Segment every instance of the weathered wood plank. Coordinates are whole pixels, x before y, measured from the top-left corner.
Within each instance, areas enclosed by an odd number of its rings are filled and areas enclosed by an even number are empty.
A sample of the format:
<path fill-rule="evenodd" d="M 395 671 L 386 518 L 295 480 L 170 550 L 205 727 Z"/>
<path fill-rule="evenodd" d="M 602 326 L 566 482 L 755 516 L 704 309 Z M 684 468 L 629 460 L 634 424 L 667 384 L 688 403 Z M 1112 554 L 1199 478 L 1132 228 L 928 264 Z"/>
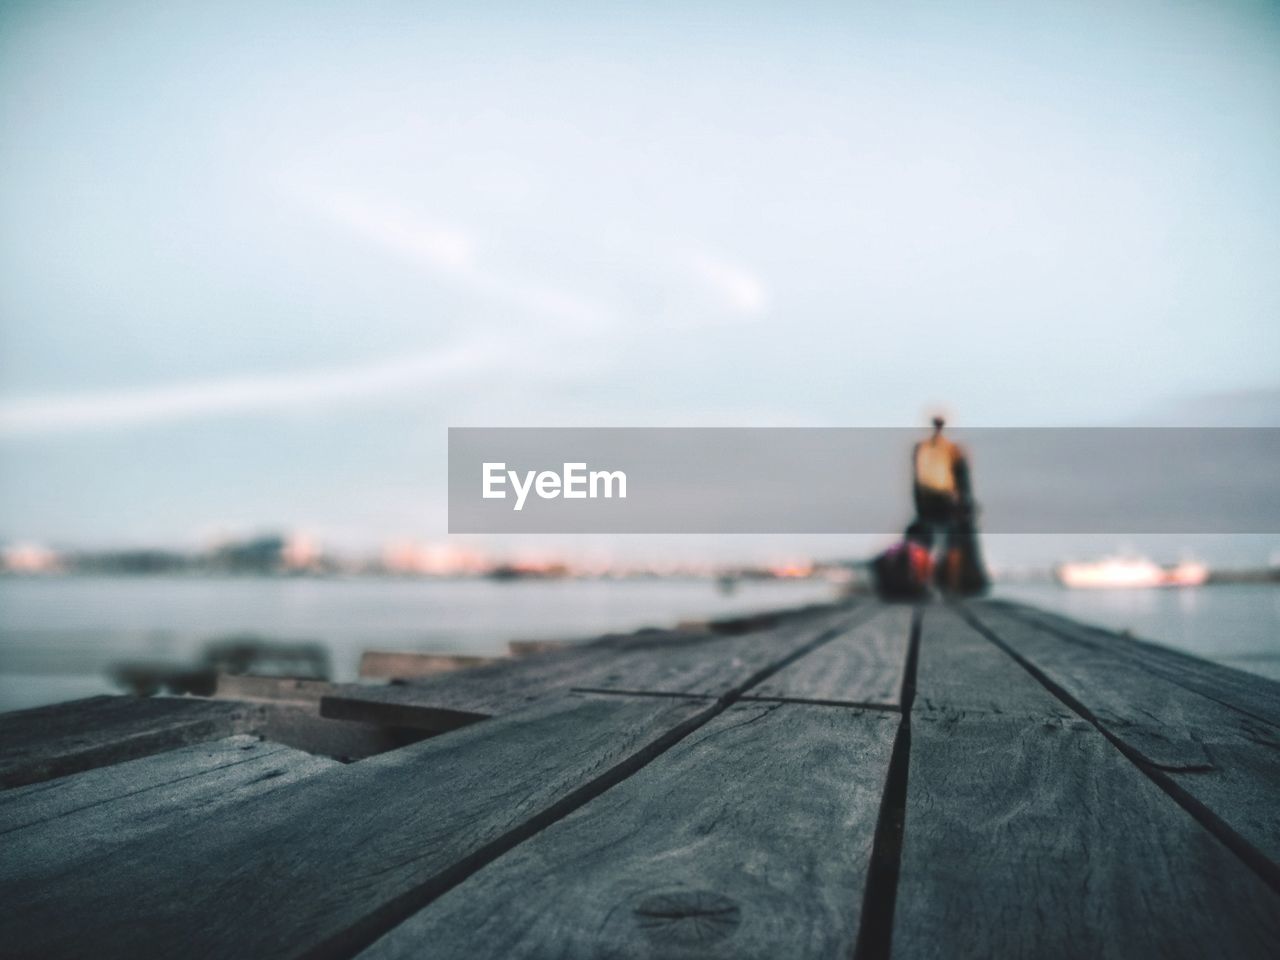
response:
<path fill-rule="evenodd" d="M 298 678 L 224 674 L 219 674 L 216 679 L 213 697 L 225 700 L 252 701 L 279 704 L 317 705 L 321 697 L 333 690 L 334 686 L 331 682 Z"/>
<path fill-rule="evenodd" d="M 558 639 L 524 640 L 514 639 L 507 642 L 509 657 L 521 657 L 541 654 L 561 650 L 574 645 L 573 641 Z"/>
<path fill-rule="evenodd" d="M 341 685 L 321 700 L 320 711 L 323 717 L 440 732 L 451 730 L 490 717 L 521 710 L 542 699 L 561 695 L 586 678 L 596 677 L 623 653 L 644 651 L 648 654 L 707 639 L 707 635 L 665 631 L 647 631 L 634 634 L 605 636 L 594 641 L 554 647 L 463 671 L 382 686 L 354 684 Z"/>
<path fill-rule="evenodd" d="M 681 698 L 570 695 L 509 717 L 500 718 L 348 766 L 247 801 L 224 806 L 177 836 L 153 835 L 62 868 L 42 863 L 39 874 L 0 884 L 0 940 L 9 956 L 50 958 L 166 956 L 239 958 L 348 955 L 459 879 L 473 866 L 510 846 L 619 777 L 706 716 L 707 702 Z"/>
<path fill-rule="evenodd" d="M 448 732 L 517 708 L 507 698 L 495 699 L 478 690 L 474 695 L 467 691 L 421 690 L 415 685 L 397 683 L 385 686 L 341 684 L 321 699 L 319 710 L 322 718 L 423 731 L 429 734 Z M 540 698 L 531 694 L 528 698 L 530 704 Z"/>
<path fill-rule="evenodd" d="M 355 684 L 341 685 L 320 701 L 322 717 L 441 732 L 455 729 L 488 717 L 507 714 L 571 689 L 576 680 L 617 655 L 609 649 L 574 647 L 411 682 L 379 686 Z"/>
<path fill-rule="evenodd" d="M 275 790 L 339 765 L 333 761 L 243 735 L 160 754 L 4 792 L 0 797 L 0 840 L 6 851 L 0 862 L 0 881 L 15 880 L 41 872 L 41 864 L 53 864 L 57 869 L 150 834 L 167 831 L 179 841 L 187 828 L 221 806 Z"/>
<path fill-rule="evenodd" d="M 303 679 L 222 674 L 217 679 L 214 697 L 250 703 L 256 708 L 251 732 L 265 739 L 309 753 L 347 762 L 367 757 L 420 740 L 425 734 L 377 725 L 322 718 L 319 712 L 320 698 L 335 691 L 335 685 L 329 682 Z"/>
<path fill-rule="evenodd" d="M 240 704 L 181 698 L 151 698 L 100 696 L 78 701 L 0 715 L 0 788 L 21 786 L 245 731 L 252 710 Z"/>
<path fill-rule="evenodd" d="M 242 734 L 177 749 L 148 757 L 8 790 L 0 794 L 0 835 L 19 829 L 69 814 L 84 808 L 161 787 L 187 777 L 196 776 L 273 752 L 279 746 L 249 735 Z"/>
<path fill-rule="evenodd" d="M 750 691 L 748 696 L 754 699 L 804 700 L 861 705 L 899 706 L 901 702 L 901 693 L 912 622 L 912 607 L 900 605 L 868 604 L 865 615 L 870 619 L 852 623 L 836 638 L 804 656 Z"/>
<path fill-rule="evenodd" d="M 1036 720 L 1053 717 L 1074 718 L 1074 714 L 1011 658 L 951 609 L 940 604 L 923 607 L 913 710 L 957 714 L 1002 715 Z"/>
<path fill-rule="evenodd" d="M 1125 655 L 1137 661 L 1146 669 L 1182 686 L 1232 708 L 1252 715 L 1280 728 L 1280 688 L 1275 681 L 1163 646 L 1071 620 L 1048 611 L 1000 601 L 999 608 L 1030 622 L 1036 623 L 1095 650 L 1099 648 Z"/>
<path fill-rule="evenodd" d="M 580 676 L 574 683 L 574 688 L 721 697 L 753 685 L 759 674 L 800 653 L 817 640 L 847 627 L 852 620 L 866 615 L 866 611 L 844 608 L 801 617 L 787 618 L 759 630 L 739 634 L 715 635 L 676 644 L 666 644 L 659 650 L 649 647 L 629 647 Z"/>
<path fill-rule="evenodd" d="M 471 655 L 419 653 L 399 651 L 365 651 L 360 658 L 359 677 L 367 679 L 403 679 L 424 677 L 482 666 L 497 662 L 497 658 Z"/>
<path fill-rule="evenodd" d="M 1053 684 L 1088 710 L 1102 725 L 1137 751 L 1148 764 L 1161 769 L 1209 769 L 1213 764 L 1203 744 L 1224 737 L 1251 736 L 1250 726 L 1267 726 L 1160 677 L 1121 654 L 1098 647 L 1074 643 L 997 608 L 987 607 L 970 611 L 976 620 L 1012 651 L 1042 673 Z"/>
<path fill-rule="evenodd" d="M 571 689 L 584 689 L 720 697 L 743 685 L 762 670 L 785 659 L 828 630 L 847 621 L 852 614 L 849 607 L 785 620 L 772 628 L 738 636 L 658 632 L 608 638 L 601 642 L 522 658 L 409 683 L 379 687 L 348 685 L 321 700 L 321 716 L 437 731 L 453 729 L 489 716 L 502 715 Z"/>
<path fill-rule="evenodd" d="M 1130 657 L 1095 646 L 1073 643 L 997 608 L 984 607 L 974 615 L 1004 644 L 1038 671 L 1108 733 L 1121 742 L 1138 762 L 1165 776 L 1214 813 L 1233 832 L 1273 864 L 1280 864 L 1280 823 L 1275 800 L 1280 794 L 1280 728 L 1206 697 L 1150 671 Z"/>
<path fill-rule="evenodd" d="M 1083 720 L 1030 723 L 1021 718 L 927 713 L 913 714 L 905 828 L 892 946 L 898 958 L 1029 957 L 1274 957 L 1280 938 L 1280 897 Z"/>
<path fill-rule="evenodd" d="M 754 702 L 735 705 L 627 780 L 482 870 L 382 938 L 360 956 L 365 960 L 429 956 L 441 958 L 535 957 L 764 957 L 852 957 L 879 806 L 898 719 L 894 714 L 811 704 Z"/>

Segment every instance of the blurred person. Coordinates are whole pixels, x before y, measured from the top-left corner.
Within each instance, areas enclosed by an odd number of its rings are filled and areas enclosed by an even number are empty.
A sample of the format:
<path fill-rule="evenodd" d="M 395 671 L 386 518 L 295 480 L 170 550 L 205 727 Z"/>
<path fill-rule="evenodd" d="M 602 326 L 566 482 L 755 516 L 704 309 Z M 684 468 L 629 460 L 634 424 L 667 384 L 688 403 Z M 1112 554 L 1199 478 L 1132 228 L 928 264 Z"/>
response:
<path fill-rule="evenodd" d="M 959 471 L 956 466 L 964 461 L 964 450 L 943 435 L 946 420 L 940 414 L 932 418 L 933 432 L 930 437 L 916 444 L 913 449 L 913 494 L 916 512 L 916 523 L 925 537 L 925 545 L 932 547 L 938 535 L 947 536 L 955 519 L 961 496 Z M 967 479 L 967 469 L 962 473 Z"/>
<path fill-rule="evenodd" d="M 942 415 L 932 417 L 933 434 L 913 447 L 913 491 L 916 513 L 909 536 L 931 551 L 940 539 L 942 548 L 941 558 L 934 564 L 934 579 L 938 586 L 948 593 L 973 594 L 984 592 L 989 583 L 979 552 L 976 524 L 976 506 L 972 494 L 969 461 L 964 449 L 942 435 L 946 422 Z"/>

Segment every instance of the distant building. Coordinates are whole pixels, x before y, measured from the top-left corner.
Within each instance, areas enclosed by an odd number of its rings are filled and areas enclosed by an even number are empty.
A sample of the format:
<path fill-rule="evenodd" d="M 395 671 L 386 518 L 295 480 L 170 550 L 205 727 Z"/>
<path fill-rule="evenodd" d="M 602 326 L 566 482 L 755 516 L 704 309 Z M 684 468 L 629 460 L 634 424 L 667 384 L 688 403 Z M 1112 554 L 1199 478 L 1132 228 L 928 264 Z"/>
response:
<path fill-rule="evenodd" d="M 234 573 L 262 574 L 280 572 L 284 566 L 285 539 L 281 536 L 268 535 L 241 542 L 233 542 L 221 545 L 213 551 L 210 559 L 212 568 Z"/>
<path fill-rule="evenodd" d="M 7 573 L 24 574 L 43 574 L 60 572 L 62 568 L 61 557 L 52 550 L 37 544 L 27 543 L 21 543 L 6 546 L 0 554 L 0 569 Z"/>

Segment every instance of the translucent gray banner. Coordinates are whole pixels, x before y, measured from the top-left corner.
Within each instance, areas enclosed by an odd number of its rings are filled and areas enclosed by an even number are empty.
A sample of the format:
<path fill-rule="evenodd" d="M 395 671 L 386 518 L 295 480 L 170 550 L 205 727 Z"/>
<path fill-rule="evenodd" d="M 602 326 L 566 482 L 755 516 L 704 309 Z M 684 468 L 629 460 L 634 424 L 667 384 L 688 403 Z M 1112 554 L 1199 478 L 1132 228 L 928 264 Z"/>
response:
<path fill-rule="evenodd" d="M 455 428 L 449 430 L 449 531 L 453 533 L 886 533 L 900 531 L 914 517 L 912 449 L 928 432 L 889 428 Z M 966 452 L 979 528 L 992 533 L 1280 533 L 1280 428 L 986 428 L 946 432 Z"/>

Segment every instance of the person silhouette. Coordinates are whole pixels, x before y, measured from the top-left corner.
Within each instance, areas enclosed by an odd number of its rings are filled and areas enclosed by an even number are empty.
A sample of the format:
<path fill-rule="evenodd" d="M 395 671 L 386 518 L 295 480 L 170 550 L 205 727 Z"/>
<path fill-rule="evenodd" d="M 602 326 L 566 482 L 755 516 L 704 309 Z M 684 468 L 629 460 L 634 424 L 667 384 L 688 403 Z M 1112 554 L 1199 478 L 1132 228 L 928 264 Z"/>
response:
<path fill-rule="evenodd" d="M 946 537 L 955 519 L 960 498 L 957 464 L 965 459 L 963 450 L 943 435 L 945 420 L 941 415 L 932 417 L 933 431 L 930 437 L 916 444 L 912 452 L 913 475 L 913 494 L 916 512 L 917 537 L 922 537 L 925 546 L 932 548 L 939 536 Z"/>
<path fill-rule="evenodd" d="M 976 505 L 973 500 L 968 457 L 964 449 L 942 435 L 947 421 L 939 414 L 932 418 L 933 434 L 913 447 L 913 492 L 917 517 L 909 530 L 909 537 L 931 551 L 940 540 L 942 548 L 941 560 L 934 564 L 935 583 L 946 592 L 969 594 L 981 593 L 988 587 L 988 580 L 979 552 L 976 527 Z"/>

